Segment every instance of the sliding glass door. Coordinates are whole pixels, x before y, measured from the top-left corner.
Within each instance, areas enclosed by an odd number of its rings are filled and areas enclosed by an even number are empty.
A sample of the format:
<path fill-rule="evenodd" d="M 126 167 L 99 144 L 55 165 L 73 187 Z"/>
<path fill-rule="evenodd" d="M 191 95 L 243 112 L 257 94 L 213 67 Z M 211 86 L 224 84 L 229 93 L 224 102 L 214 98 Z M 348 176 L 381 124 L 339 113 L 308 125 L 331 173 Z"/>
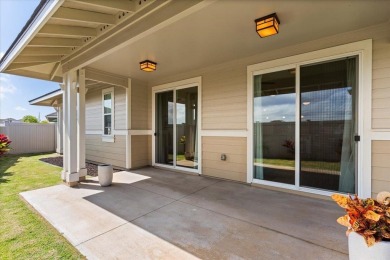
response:
<path fill-rule="evenodd" d="M 355 193 L 356 171 L 356 144 L 355 140 L 357 125 L 357 108 L 358 68 L 358 60 L 356 56 L 312 64 L 295 66 L 291 69 L 255 75 L 254 77 L 254 179 L 278 183 L 289 184 L 301 187 L 351 193 Z"/>
<path fill-rule="evenodd" d="M 190 87 L 177 89 L 156 93 L 155 100 L 156 100 L 155 109 L 155 163 L 192 169 L 198 169 L 198 133 L 197 129 L 198 123 L 198 87 Z"/>

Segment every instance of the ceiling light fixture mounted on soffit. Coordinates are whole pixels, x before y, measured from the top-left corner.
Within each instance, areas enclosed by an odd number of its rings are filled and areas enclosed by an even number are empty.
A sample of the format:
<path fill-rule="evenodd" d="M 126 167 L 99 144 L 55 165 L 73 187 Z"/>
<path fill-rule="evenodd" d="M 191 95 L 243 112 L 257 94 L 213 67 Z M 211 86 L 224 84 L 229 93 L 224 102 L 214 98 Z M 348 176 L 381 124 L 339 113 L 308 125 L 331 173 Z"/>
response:
<path fill-rule="evenodd" d="M 152 72 L 156 70 L 157 65 L 158 64 L 154 62 L 149 60 L 145 60 L 141 62 L 140 63 L 140 69 L 147 72 Z"/>
<path fill-rule="evenodd" d="M 259 18 L 255 20 L 256 26 L 256 30 L 259 36 L 262 38 L 278 34 L 280 22 L 276 14 L 277 13 L 274 13 L 269 15 Z"/>

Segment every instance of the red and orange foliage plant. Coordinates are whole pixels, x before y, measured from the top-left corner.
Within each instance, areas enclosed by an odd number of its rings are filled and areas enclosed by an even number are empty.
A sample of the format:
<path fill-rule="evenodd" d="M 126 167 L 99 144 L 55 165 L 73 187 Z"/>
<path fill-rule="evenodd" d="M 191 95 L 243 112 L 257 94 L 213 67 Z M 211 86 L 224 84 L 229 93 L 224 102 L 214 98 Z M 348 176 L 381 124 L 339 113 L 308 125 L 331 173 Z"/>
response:
<path fill-rule="evenodd" d="M 369 198 L 367 199 L 361 199 L 356 195 L 352 197 L 351 195 L 346 196 L 338 194 L 333 194 L 332 198 L 340 207 L 344 208 L 347 214 L 337 219 L 338 223 L 348 228 L 347 235 L 351 232 L 355 232 L 364 237 L 366 243 L 369 247 L 382 240 L 390 240 L 390 192 L 380 192 L 378 196 L 377 200 Z"/>
<path fill-rule="evenodd" d="M 0 156 L 4 154 L 10 150 L 10 146 L 9 148 L 11 141 L 7 136 L 3 134 L 0 134 Z"/>

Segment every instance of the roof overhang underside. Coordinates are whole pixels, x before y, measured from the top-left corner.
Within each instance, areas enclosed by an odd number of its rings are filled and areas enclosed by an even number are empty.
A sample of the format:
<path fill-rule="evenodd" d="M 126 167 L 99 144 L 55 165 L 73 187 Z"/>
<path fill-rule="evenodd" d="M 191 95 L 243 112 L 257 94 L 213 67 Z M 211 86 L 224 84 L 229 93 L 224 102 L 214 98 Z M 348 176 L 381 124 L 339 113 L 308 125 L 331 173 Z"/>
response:
<path fill-rule="evenodd" d="M 41 96 L 29 101 L 30 106 L 31 105 L 44 106 L 56 107 L 62 104 L 62 97 L 63 91 L 60 89 L 54 91 Z"/>
<path fill-rule="evenodd" d="M 93 47 L 105 42 L 112 35 L 136 23 L 145 22 L 151 15 L 165 6 L 178 7 L 191 7 L 202 0 L 184 1 L 188 4 L 177 4 L 172 1 L 154 0 L 117 0 L 113 1 L 107 0 L 42 0 L 24 28 L 1 60 L 0 65 L 0 71 L 6 73 L 47 80 L 58 82 L 62 82 L 62 69 L 65 63 L 74 59 Z M 182 11 L 186 8 L 178 8 L 178 11 Z M 163 19 L 171 18 L 167 16 Z"/>
<path fill-rule="evenodd" d="M 63 0 L 48 2 L 36 19 L 37 25 L 32 24 L 25 34 L 3 60 L 1 64 L 1 72 L 61 82 L 63 73 L 70 70 L 88 67 L 91 71 L 96 70 L 118 75 L 135 79 L 152 82 L 160 77 L 165 78 L 178 73 L 182 73 L 280 49 L 332 36 L 381 24 L 389 23 L 390 6 L 387 1 L 319 1 L 314 3 L 309 1 L 249 1 L 206 0 L 168 1 L 151 0 L 141 1 L 118 0 L 114 1 L 98 0 Z M 281 21 L 279 35 L 262 39 L 256 34 L 254 20 L 273 12 L 277 13 Z M 139 62 L 145 59 L 151 59 L 158 63 L 157 72 L 146 73 L 139 70 Z M 88 81 L 87 86 L 98 86 L 99 81 Z"/>

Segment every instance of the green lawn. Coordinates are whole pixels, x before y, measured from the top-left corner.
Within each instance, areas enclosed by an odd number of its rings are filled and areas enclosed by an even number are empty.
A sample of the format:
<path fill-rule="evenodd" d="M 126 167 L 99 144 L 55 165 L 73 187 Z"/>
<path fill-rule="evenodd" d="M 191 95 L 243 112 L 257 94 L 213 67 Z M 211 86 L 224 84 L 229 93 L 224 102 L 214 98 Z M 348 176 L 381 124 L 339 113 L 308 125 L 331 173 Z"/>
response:
<path fill-rule="evenodd" d="M 56 154 L 44 155 L 25 155 L 21 156 L 7 155 L 0 158 L 0 259 L 85 259 L 65 238 L 23 201 L 19 195 L 20 192 L 51 186 L 60 183 L 60 174 L 61 168 L 49 165 L 38 160 L 38 159 L 51 156 L 56 156 Z"/>
<path fill-rule="evenodd" d="M 176 161 L 180 161 L 185 160 L 185 158 L 184 154 L 178 154 L 176 158 Z M 168 160 L 174 161 L 173 160 L 173 154 L 168 154 Z"/>
<path fill-rule="evenodd" d="M 340 163 L 336 162 L 332 162 L 312 161 L 302 161 L 301 163 L 301 167 L 304 168 L 319 169 L 326 170 L 339 171 L 340 169 Z M 258 158 L 254 160 L 257 163 L 265 163 L 263 164 L 282 166 L 292 167 L 296 166 L 294 160 L 282 159 L 258 159 Z"/>

